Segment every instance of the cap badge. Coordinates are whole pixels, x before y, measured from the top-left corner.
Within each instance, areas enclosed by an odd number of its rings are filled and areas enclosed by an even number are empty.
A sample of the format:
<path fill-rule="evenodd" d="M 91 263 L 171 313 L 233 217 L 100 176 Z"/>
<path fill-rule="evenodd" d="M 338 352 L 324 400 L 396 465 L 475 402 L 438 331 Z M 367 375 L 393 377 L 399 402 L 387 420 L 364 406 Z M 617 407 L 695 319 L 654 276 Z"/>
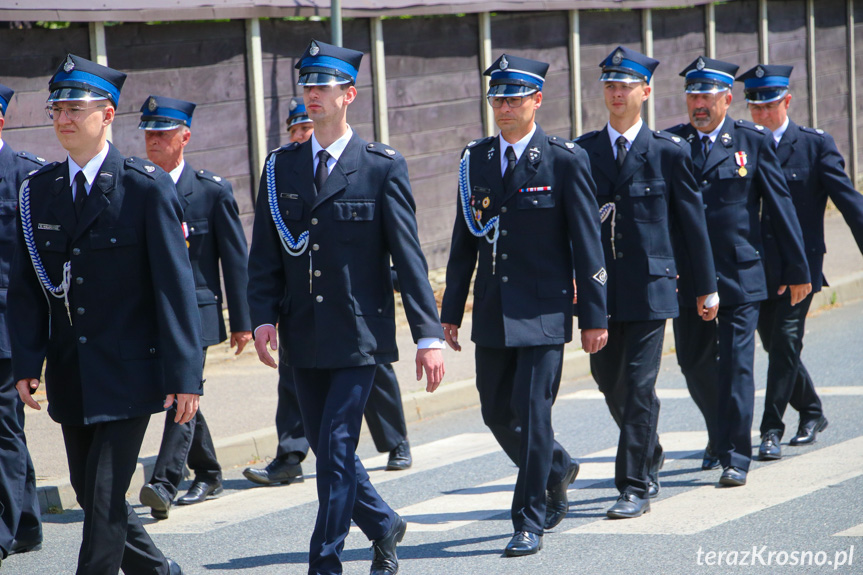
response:
<path fill-rule="evenodd" d="M 314 57 L 318 55 L 320 51 L 320 49 L 316 42 L 312 41 L 309 48 L 309 54 Z"/>
<path fill-rule="evenodd" d="M 705 63 L 702 57 L 699 57 L 696 63 L 696 69 L 700 71 L 704 69 L 705 67 Z"/>
<path fill-rule="evenodd" d="M 755 74 L 757 78 L 763 78 L 765 74 L 765 73 L 764 69 L 760 66 L 759 65 L 756 69 Z"/>
<path fill-rule="evenodd" d="M 158 105 L 157 100 L 153 97 L 152 97 L 148 100 L 147 107 L 150 112 L 155 112 L 158 107 Z"/>
<path fill-rule="evenodd" d="M 67 73 L 70 73 L 75 68 L 75 64 L 71 57 L 71 55 L 67 55 L 67 58 L 63 66 L 63 70 Z"/>
<path fill-rule="evenodd" d="M 616 51 L 612 58 L 612 62 L 614 65 L 618 65 L 622 62 L 623 58 L 623 54 L 621 50 L 617 50 L 619 51 Z"/>
<path fill-rule="evenodd" d="M 298 104 L 296 100 L 291 100 L 289 107 L 290 111 L 294 111 L 298 106 Z"/>
<path fill-rule="evenodd" d="M 500 70 L 505 70 L 507 69 L 509 65 L 508 61 L 504 54 L 501 58 L 499 66 Z"/>

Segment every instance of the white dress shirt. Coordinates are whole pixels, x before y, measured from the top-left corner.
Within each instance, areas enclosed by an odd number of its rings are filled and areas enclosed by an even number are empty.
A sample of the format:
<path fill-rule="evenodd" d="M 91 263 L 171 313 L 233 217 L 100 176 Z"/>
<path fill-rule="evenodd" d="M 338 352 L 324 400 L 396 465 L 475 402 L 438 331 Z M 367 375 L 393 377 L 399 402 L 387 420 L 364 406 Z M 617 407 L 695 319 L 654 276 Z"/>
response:
<path fill-rule="evenodd" d="M 643 121 L 640 117 L 636 124 L 631 127 L 622 134 L 613 128 L 609 122 L 607 126 L 609 137 L 615 160 L 617 159 L 618 148 L 616 143 L 619 137 L 622 136 L 626 139 L 625 149 L 629 151 L 643 124 Z"/>
<path fill-rule="evenodd" d="M 523 138 L 513 144 L 508 143 L 503 137 L 502 135 L 499 135 L 499 143 L 501 147 L 500 161 L 501 163 L 501 175 L 505 174 L 508 163 L 505 152 L 508 147 L 513 147 L 516 156 L 516 160 L 518 161 L 527 147 L 536 130 L 536 124 L 534 123 L 530 132 Z"/>
<path fill-rule="evenodd" d="M 171 178 L 176 185 L 180 177 L 185 166 L 185 162 L 183 158 L 179 165 L 175 168 L 169 172 Z"/>
<path fill-rule="evenodd" d="M 105 147 L 82 168 L 68 155 L 69 180 L 72 185 L 72 197 L 73 203 L 78 191 L 75 183 L 75 178 L 79 171 L 83 171 L 85 179 L 85 193 L 89 195 L 93 183 L 98 173 L 108 154 L 109 146 L 106 141 Z"/>

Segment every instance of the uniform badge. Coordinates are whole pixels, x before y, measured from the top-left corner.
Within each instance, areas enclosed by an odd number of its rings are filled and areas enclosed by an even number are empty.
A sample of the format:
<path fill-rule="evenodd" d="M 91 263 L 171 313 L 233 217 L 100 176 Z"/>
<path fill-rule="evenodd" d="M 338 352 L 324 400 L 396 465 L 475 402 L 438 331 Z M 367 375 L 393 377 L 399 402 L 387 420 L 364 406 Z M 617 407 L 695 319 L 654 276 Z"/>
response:
<path fill-rule="evenodd" d="M 314 57 L 318 55 L 320 51 L 320 49 L 318 45 L 317 45 L 315 41 L 312 41 L 309 48 L 309 54 Z"/>
<path fill-rule="evenodd" d="M 474 216 L 477 223 L 481 223 L 482 215 L 482 210 L 478 209 L 474 211 Z"/>
<path fill-rule="evenodd" d="M 213 180 L 217 182 L 221 182 L 222 180 L 223 179 L 219 176 L 213 176 Z"/>
<path fill-rule="evenodd" d="M 388 148 L 386 148 L 385 151 L 388 155 L 394 156 L 396 152 L 395 151 L 395 150 Z"/>
<path fill-rule="evenodd" d="M 486 209 L 489 207 L 490 203 L 490 198 L 487 196 L 483 198 L 482 203 L 481 201 L 482 208 Z"/>
<path fill-rule="evenodd" d="M 730 134 L 726 132 L 726 133 L 721 134 L 720 139 L 723 145 L 728 146 L 731 144 L 732 140 Z"/>
<path fill-rule="evenodd" d="M 153 173 L 155 171 L 155 167 L 150 165 L 145 165 L 144 167 L 145 171 L 149 173 Z"/>
<path fill-rule="evenodd" d="M 70 55 L 67 55 L 67 58 L 64 64 L 63 68 L 66 73 L 68 73 L 72 72 L 75 68 L 75 64 L 71 57 L 71 53 Z"/>
<path fill-rule="evenodd" d="M 507 69 L 509 64 L 507 59 L 505 55 L 501 57 L 501 58 L 499 66 L 500 70 L 505 70 Z"/>
<path fill-rule="evenodd" d="M 38 156 L 37 155 L 36 159 L 41 162 L 43 162 L 43 163 L 47 161 L 46 159 Z"/>
<path fill-rule="evenodd" d="M 493 157 L 495 152 L 495 148 L 493 147 L 491 147 L 488 152 L 487 159 L 487 160 L 491 160 Z"/>
<path fill-rule="evenodd" d="M 471 140 L 467 145 L 467 147 L 470 147 L 476 144 L 476 140 Z"/>
<path fill-rule="evenodd" d="M 60 231 L 61 227 L 59 224 L 38 223 L 37 228 L 37 229 L 42 230 L 56 231 Z"/>
<path fill-rule="evenodd" d="M 621 50 L 617 50 L 619 51 L 616 51 L 612 58 L 612 63 L 615 65 L 620 65 L 623 59 L 623 54 Z"/>
<path fill-rule="evenodd" d="M 762 125 L 756 124 L 755 127 L 757 130 L 762 131 L 764 130 L 764 126 Z"/>
<path fill-rule="evenodd" d="M 705 63 L 702 57 L 700 55 L 696 63 L 696 69 L 700 71 L 704 69 L 705 67 Z"/>
<path fill-rule="evenodd" d="M 763 78 L 765 74 L 765 72 L 763 68 L 759 65 L 756 69 L 755 74 L 757 78 Z"/>
<path fill-rule="evenodd" d="M 540 149 L 537 147 L 534 147 L 530 148 L 528 153 L 529 159 L 531 162 L 535 162 L 540 158 L 541 154 Z"/>
<path fill-rule="evenodd" d="M 687 137 L 687 141 L 691 143 L 692 142 L 694 141 L 695 137 L 695 135 L 693 134 L 689 134 Z"/>
<path fill-rule="evenodd" d="M 149 111 L 151 112 L 155 112 L 158 107 L 158 105 L 157 100 L 153 97 L 151 97 L 148 101 L 147 106 Z"/>
<path fill-rule="evenodd" d="M 739 151 L 734 153 L 736 163 L 739 166 L 738 173 L 741 177 L 745 177 L 749 171 L 745 167 L 747 163 L 747 155 L 745 151 Z"/>
<path fill-rule="evenodd" d="M 575 144 L 571 142 L 565 142 L 565 147 L 569 149 L 573 149 L 575 146 Z"/>
<path fill-rule="evenodd" d="M 608 278 L 606 270 L 604 268 L 600 268 L 598 272 L 591 277 L 600 284 L 604 286 L 606 283 Z"/>
<path fill-rule="evenodd" d="M 681 138 L 680 138 L 677 136 L 672 136 L 672 142 L 673 140 L 676 144 L 677 143 L 681 142 Z"/>

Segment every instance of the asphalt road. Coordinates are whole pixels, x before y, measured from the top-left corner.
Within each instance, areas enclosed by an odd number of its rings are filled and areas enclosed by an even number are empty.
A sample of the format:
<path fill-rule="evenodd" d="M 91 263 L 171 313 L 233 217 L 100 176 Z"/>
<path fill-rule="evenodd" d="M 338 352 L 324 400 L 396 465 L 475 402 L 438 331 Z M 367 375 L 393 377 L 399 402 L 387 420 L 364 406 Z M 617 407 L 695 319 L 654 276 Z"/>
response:
<path fill-rule="evenodd" d="M 790 448 L 787 443 L 797 426 L 797 413 L 787 413 L 782 461 L 767 463 L 754 462 L 747 487 L 717 489 L 718 471 L 700 471 L 700 455 L 706 440 L 702 418 L 689 397 L 673 356 L 665 356 L 657 387 L 662 404 L 659 432 L 669 458 L 661 475 L 662 491 L 650 514 L 635 520 L 609 521 L 604 513 L 617 497 L 612 480 L 617 430 L 591 379 L 565 382 L 554 412 L 557 437 L 582 463 L 582 470 L 570 494 L 570 513 L 561 525 L 544 537 L 544 549 L 536 556 L 513 559 L 502 558 L 502 550 L 511 533 L 508 508 L 516 471 L 482 425 L 478 409 L 462 410 L 411 425 L 409 432 L 414 449 L 415 466 L 407 472 L 386 472 L 368 437 L 362 438 L 359 451 L 383 497 L 411 523 L 400 549 L 401 573 L 419 575 L 480 574 L 732 574 L 863 573 L 863 381 L 863 329 L 863 302 L 817 313 L 809 319 L 804 359 L 820 390 L 830 425 L 813 446 Z M 249 575 L 306 574 L 307 546 L 316 511 L 312 461 L 304 465 L 310 479 L 303 484 L 257 489 L 242 478 L 239 468 L 226 471 L 225 495 L 200 505 L 172 510 L 169 520 L 156 523 L 139 507 L 158 545 L 190 575 L 224 573 Z M 44 517 L 45 544 L 42 550 L 4 560 L 1 572 L 18 575 L 55 575 L 73 573 L 81 529 L 82 512 L 75 510 Z M 371 554 L 368 541 L 356 530 L 348 538 L 343 556 L 346 575 L 368 574 Z M 765 357 L 759 348 L 756 361 L 758 388 L 754 434 L 762 413 Z"/>

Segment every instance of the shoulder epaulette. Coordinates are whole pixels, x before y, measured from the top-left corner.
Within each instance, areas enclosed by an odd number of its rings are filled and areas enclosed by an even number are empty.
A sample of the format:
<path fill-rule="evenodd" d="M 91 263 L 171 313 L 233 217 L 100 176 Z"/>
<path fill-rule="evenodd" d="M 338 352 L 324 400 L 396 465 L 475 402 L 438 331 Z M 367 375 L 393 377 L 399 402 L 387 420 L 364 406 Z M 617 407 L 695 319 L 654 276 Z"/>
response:
<path fill-rule="evenodd" d="M 269 152 L 267 156 L 280 153 L 287 151 L 292 151 L 298 148 L 300 144 L 296 142 L 290 142 L 290 143 L 275 149 Z"/>
<path fill-rule="evenodd" d="M 588 132 L 581 135 L 573 140 L 577 143 L 581 141 L 585 141 L 596 136 L 596 135 L 600 133 L 600 130 L 596 130 L 594 131 Z"/>
<path fill-rule="evenodd" d="M 674 126 L 666 129 L 667 130 L 663 130 L 667 132 L 674 133 L 680 131 L 685 128 L 688 124 L 682 123 L 679 124 Z"/>
<path fill-rule="evenodd" d="M 162 170 L 147 160 L 135 157 L 129 157 L 124 162 L 126 166 L 151 178 L 151 179 L 155 179 L 157 171 Z"/>
<path fill-rule="evenodd" d="M 735 122 L 737 126 L 746 128 L 761 133 L 766 133 L 769 131 L 762 125 L 758 124 L 748 121 L 740 119 Z"/>
<path fill-rule="evenodd" d="M 212 181 L 221 184 L 223 178 L 209 171 L 201 169 L 195 171 L 196 176 L 200 179 L 208 181 Z"/>
<path fill-rule="evenodd" d="M 556 145 L 572 153 L 576 145 L 575 143 L 567 139 L 561 138 L 557 136 L 548 136 L 549 143 Z"/>
<path fill-rule="evenodd" d="M 480 139 L 471 141 L 466 144 L 465 148 L 472 148 L 481 144 L 489 143 L 497 137 L 495 136 L 490 136 Z"/>
<path fill-rule="evenodd" d="M 808 133 L 815 134 L 820 136 L 824 136 L 825 135 L 825 131 L 824 130 L 819 128 L 805 127 L 801 126 L 800 129 Z"/>
<path fill-rule="evenodd" d="M 53 162 L 44 165 L 39 168 L 34 170 L 28 174 L 27 179 L 31 179 L 35 177 L 46 173 L 51 171 L 61 164 L 58 162 Z"/>
<path fill-rule="evenodd" d="M 46 159 L 35 155 L 25 151 L 20 151 L 16 153 L 18 157 L 30 161 L 39 166 L 44 165 L 47 161 Z"/>
<path fill-rule="evenodd" d="M 660 130 L 654 130 L 653 133 L 654 137 L 661 139 L 669 140 L 681 146 L 685 145 L 684 144 L 684 140 L 679 136 L 673 134 L 666 131 Z"/>
<path fill-rule="evenodd" d="M 387 145 L 377 142 L 372 142 L 367 144 L 366 149 L 367 151 L 375 153 L 379 155 L 393 159 L 399 155 L 398 151 L 394 149 Z"/>

